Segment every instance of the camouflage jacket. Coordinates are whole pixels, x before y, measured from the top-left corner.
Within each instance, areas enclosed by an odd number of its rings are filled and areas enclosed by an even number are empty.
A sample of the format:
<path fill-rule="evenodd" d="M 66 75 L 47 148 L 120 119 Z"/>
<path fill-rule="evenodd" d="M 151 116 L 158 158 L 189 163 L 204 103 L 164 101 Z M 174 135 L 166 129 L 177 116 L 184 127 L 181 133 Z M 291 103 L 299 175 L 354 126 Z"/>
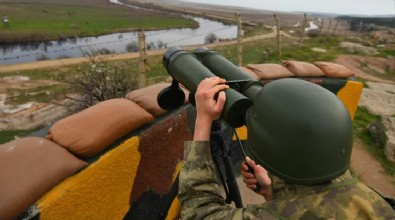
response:
<path fill-rule="evenodd" d="M 348 172 L 340 177 L 335 179 L 330 183 L 317 186 L 305 186 L 285 184 L 276 186 L 274 200 L 257 205 L 248 205 L 244 208 L 232 208 L 226 204 L 220 192 L 220 189 L 217 181 L 216 170 L 210 154 L 209 142 L 192 142 L 185 142 L 184 159 L 183 166 L 180 173 L 179 192 L 179 199 L 182 205 L 181 214 L 181 219 L 213 219 L 217 220 L 222 219 L 395 219 L 395 211 L 376 193 L 366 186 L 360 183 L 355 179 L 351 177 Z"/>

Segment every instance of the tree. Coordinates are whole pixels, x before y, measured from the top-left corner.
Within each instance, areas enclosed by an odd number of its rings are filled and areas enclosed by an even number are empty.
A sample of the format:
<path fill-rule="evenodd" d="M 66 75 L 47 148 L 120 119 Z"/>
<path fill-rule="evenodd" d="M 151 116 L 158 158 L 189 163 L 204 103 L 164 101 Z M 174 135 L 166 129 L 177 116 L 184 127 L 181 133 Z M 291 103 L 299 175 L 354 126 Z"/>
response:
<path fill-rule="evenodd" d="M 74 78 L 71 82 L 77 92 L 81 95 L 82 99 L 80 100 L 86 107 L 91 106 L 99 102 L 114 98 L 123 98 L 129 92 L 137 88 L 137 76 L 131 72 L 129 68 L 125 65 L 116 65 L 110 64 L 106 55 L 92 56 L 88 56 L 89 61 L 82 69 L 82 74 L 78 77 Z"/>

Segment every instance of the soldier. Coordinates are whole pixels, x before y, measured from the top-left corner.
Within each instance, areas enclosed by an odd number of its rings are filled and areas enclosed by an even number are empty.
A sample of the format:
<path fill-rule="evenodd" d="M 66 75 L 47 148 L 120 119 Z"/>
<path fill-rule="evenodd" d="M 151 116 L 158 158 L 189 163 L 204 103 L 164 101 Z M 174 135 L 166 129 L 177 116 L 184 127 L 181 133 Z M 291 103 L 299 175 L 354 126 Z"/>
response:
<path fill-rule="evenodd" d="M 248 187 L 255 190 L 259 183 L 259 193 L 270 201 L 257 205 L 248 205 L 244 208 L 234 208 L 227 206 L 220 192 L 217 180 L 215 167 L 211 158 L 209 142 L 212 122 L 220 117 L 226 98 L 224 91 L 228 88 L 224 79 L 213 77 L 203 80 L 199 85 L 195 94 L 197 115 L 193 140 L 185 143 L 184 162 L 180 173 L 179 198 L 182 206 L 181 219 L 395 219 L 395 212 L 387 202 L 378 194 L 351 176 L 348 169 L 352 145 L 352 129 L 350 117 L 346 109 L 336 97 L 328 91 L 317 85 L 301 80 L 280 80 L 272 82 L 264 86 L 259 98 L 267 103 L 256 106 L 248 113 L 246 122 L 249 129 L 248 142 L 259 143 L 259 146 L 251 146 L 251 157 L 264 166 L 273 176 L 272 181 L 264 168 L 247 157 L 247 162 L 254 170 L 254 174 L 248 174 L 246 164 L 242 164 L 242 174 Z M 264 120 L 255 131 L 251 131 L 249 124 L 256 123 L 251 121 L 263 116 Z M 260 132 L 258 136 L 263 140 L 250 140 L 257 136 L 249 132 Z M 301 115 L 301 111 L 305 113 L 299 118 L 290 117 L 294 112 Z M 219 92 L 217 100 L 212 99 Z"/>

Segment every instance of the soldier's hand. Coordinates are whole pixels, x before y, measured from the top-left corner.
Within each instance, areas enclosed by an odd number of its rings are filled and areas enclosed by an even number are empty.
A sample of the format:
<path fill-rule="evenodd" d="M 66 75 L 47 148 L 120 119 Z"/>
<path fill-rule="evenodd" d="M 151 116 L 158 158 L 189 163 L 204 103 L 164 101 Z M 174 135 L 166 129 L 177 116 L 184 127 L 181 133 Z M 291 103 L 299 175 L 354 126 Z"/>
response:
<path fill-rule="evenodd" d="M 260 189 L 257 193 L 265 197 L 266 200 L 271 200 L 272 196 L 271 187 L 271 180 L 269 176 L 268 177 L 268 172 L 261 166 L 257 164 L 252 160 L 248 157 L 246 157 L 246 161 L 242 163 L 241 175 L 243 176 L 243 180 L 247 187 L 254 191 L 259 183 Z M 254 174 L 248 172 L 248 168 L 246 163 L 252 167 L 254 171 Z"/>
<path fill-rule="evenodd" d="M 195 96 L 197 115 L 195 126 L 194 139 L 196 141 L 208 141 L 210 137 L 210 133 L 212 122 L 220 117 L 226 100 L 226 96 L 224 91 L 230 87 L 225 84 L 226 80 L 218 77 L 211 77 L 205 79 L 201 81 L 197 88 Z M 218 94 L 216 101 L 214 98 Z"/>
<path fill-rule="evenodd" d="M 225 84 L 226 80 L 218 77 L 212 77 L 202 80 L 198 87 L 195 96 L 196 106 L 197 112 L 199 117 L 205 117 L 205 119 L 213 121 L 218 119 L 222 112 L 226 98 L 225 93 L 222 91 L 229 88 L 229 86 Z M 217 100 L 214 99 L 214 96 L 219 93 Z"/>

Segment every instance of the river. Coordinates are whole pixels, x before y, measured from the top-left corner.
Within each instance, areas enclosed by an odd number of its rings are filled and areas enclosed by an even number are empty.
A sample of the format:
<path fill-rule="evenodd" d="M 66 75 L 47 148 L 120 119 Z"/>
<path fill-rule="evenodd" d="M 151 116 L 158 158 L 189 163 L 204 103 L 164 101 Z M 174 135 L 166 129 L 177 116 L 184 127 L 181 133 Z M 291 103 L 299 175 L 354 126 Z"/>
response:
<path fill-rule="evenodd" d="M 94 37 L 72 38 L 64 40 L 27 44 L 5 45 L 0 45 L 0 64 L 13 64 L 31 62 L 39 60 L 44 60 L 74 57 L 83 57 L 88 52 L 105 51 L 117 54 L 136 51 L 138 39 L 138 32 L 134 31 L 132 32 L 111 34 Z M 188 17 L 199 22 L 199 27 L 195 29 L 189 28 L 176 29 L 152 31 L 145 31 L 147 46 L 148 49 L 157 49 L 166 47 L 204 44 L 205 38 L 208 34 L 213 33 L 219 38 L 232 39 L 237 37 L 237 26 L 233 25 L 226 25 L 220 22 L 197 17 Z M 130 7 L 134 7 L 120 3 L 116 0 L 109 0 L 113 3 L 120 4 Z"/>

